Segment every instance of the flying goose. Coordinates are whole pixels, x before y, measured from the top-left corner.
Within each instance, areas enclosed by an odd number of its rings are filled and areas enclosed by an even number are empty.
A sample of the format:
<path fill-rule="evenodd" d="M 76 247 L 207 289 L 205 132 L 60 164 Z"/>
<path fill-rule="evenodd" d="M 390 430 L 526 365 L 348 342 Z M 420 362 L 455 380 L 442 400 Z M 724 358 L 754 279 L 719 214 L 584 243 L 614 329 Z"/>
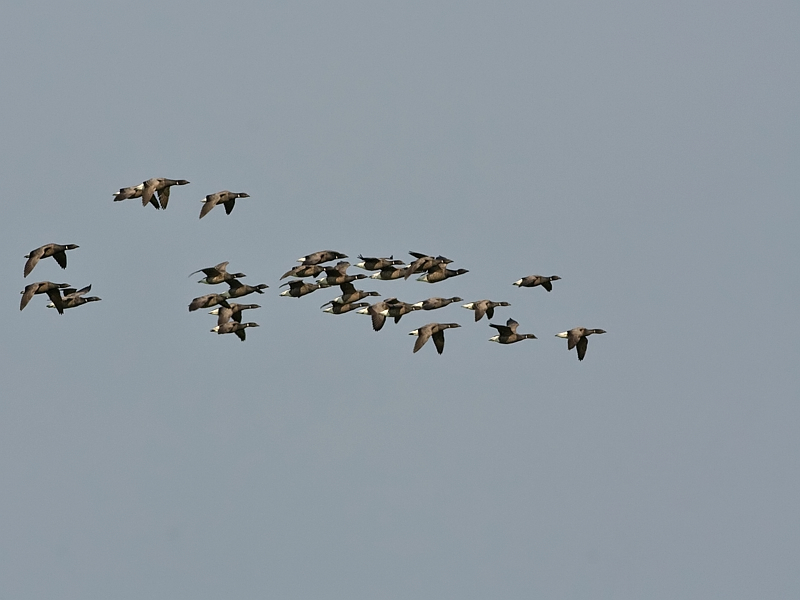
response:
<path fill-rule="evenodd" d="M 314 264 L 316 265 L 299 265 L 291 269 L 282 275 L 279 279 L 283 279 L 287 277 L 315 277 L 325 270 L 325 267 L 320 265 Z"/>
<path fill-rule="evenodd" d="M 252 322 L 242 323 L 235 321 L 227 321 L 229 322 L 217 325 L 209 331 L 219 334 L 235 333 L 241 341 L 245 341 L 246 337 L 245 332 L 246 328 L 251 327 L 260 327 L 257 323 Z"/>
<path fill-rule="evenodd" d="M 497 324 L 489 324 L 498 331 L 498 335 L 494 336 L 488 340 L 503 344 L 511 344 L 526 339 L 537 339 L 535 335 L 531 334 L 519 334 L 515 332 L 519 323 L 512 319 L 508 319 L 505 326 Z"/>
<path fill-rule="evenodd" d="M 63 290 L 63 295 L 61 299 L 62 306 L 64 309 L 73 308 L 87 303 L 101 300 L 101 298 L 93 296 L 89 297 L 85 297 L 83 296 L 91 290 L 91 284 L 79 290 L 74 289 L 76 288 L 67 288 Z M 55 308 L 55 302 L 51 302 L 46 305 L 49 308 Z"/>
<path fill-rule="evenodd" d="M 262 290 L 270 287 L 266 284 L 260 284 L 253 286 L 242 283 L 236 278 L 225 280 L 229 287 L 229 289 L 221 294 L 220 295 L 226 299 L 239 298 L 252 293 L 264 294 Z"/>
<path fill-rule="evenodd" d="M 372 305 L 357 311 L 358 314 L 363 314 L 370 315 L 374 332 L 375 331 L 380 331 L 385 323 L 386 317 L 383 313 L 388 307 L 398 303 L 403 304 L 396 298 L 388 298 L 388 299 L 380 301 Z"/>
<path fill-rule="evenodd" d="M 315 265 L 332 260 L 335 260 L 347 258 L 347 255 L 334 251 L 326 250 L 316 252 L 297 259 L 304 266 Z"/>
<path fill-rule="evenodd" d="M 398 323 L 403 315 L 413 311 L 420 310 L 421 308 L 411 304 L 400 301 L 389 303 L 381 312 L 379 313 L 385 317 L 393 317 L 396 323 Z"/>
<path fill-rule="evenodd" d="M 61 244 L 50 243 L 33 250 L 25 256 L 27 260 L 24 267 L 24 277 L 27 277 L 33 269 L 38 263 L 40 259 L 48 257 L 53 257 L 62 269 L 65 269 L 67 265 L 66 251 L 79 248 L 78 245 L 73 244 L 59 245 Z"/>
<path fill-rule="evenodd" d="M 245 304 L 229 303 L 229 306 L 222 306 L 209 312 L 209 314 L 216 315 L 218 316 L 218 325 L 221 325 L 231 320 L 241 323 L 242 317 L 242 311 L 252 309 L 260 308 L 260 305 L 256 304 Z"/>
<path fill-rule="evenodd" d="M 65 288 L 71 288 L 68 283 L 57 284 L 49 281 L 44 281 L 29 284 L 20 292 L 22 296 L 20 304 L 20 312 L 28 304 L 35 294 L 47 294 L 59 314 L 63 314 L 64 307 L 62 301 L 60 289 Z"/>
<path fill-rule="evenodd" d="M 552 291 L 552 282 L 562 279 L 556 275 L 551 276 L 531 275 L 515 281 L 512 285 L 520 287 L 530 287 L 541 286 L 549 292 Z"/>
<path fill-rule="evenodd" d="M 424 271 L 427 271 L 437 265 L 445 265 L 450 263 L 453 261 L 440 255 L 435 257 L 416 252 L 409 251 L 409 253 L 417 259 L 410 263 L 404 276 L 407 280 L 411 274 Z"/>
<path fill-rule="evenodd" d="M 470 272 L 465 269 L 452 270 L 445 267 L 445 263 L 439 263 L 430 268 L 425 275 L 421 276 L 416 280 L 430 283 L 434 283 L 442 281 L 448 278 L 450 278 Z"/>
<path fill-rule="evenodd" d="M 405 276 L 407 272 L 407 268 L 402 268 L 394 266 L 388 266 L 383 268 L 376 273 L 370 276 L 370 278 L 384 280 L 393 280 L 398 279 Z"/>
<path fill-rule="evenodd" d="M 285 283 L 278 287 L 282 287 L 288 285 L 289 289 L 280 293 L 280 296 L 293 297 L 298 298 L 310 293 L 319 289 L 320 285 L 316 283 L 308 283 L 298 279 L 299 280 L 293 280 Z"/>
<path fill-rule="evenodd" d="M 341 304 L 335 303 L 323 310 L 323 312 L 337 315 L 341 314 L 363 307 L 370 307 L 369 303 L 365 302 L 360 302 L 356 303 L 349 303 Z"/>
<path fill-rule="evenodd" d="M 356 280 L 366 278 L 367 276 L 363 274 L 351 275 L 347 275 L 346 271 L 350 264 L 349 262 L 344 261 L 340 261 L 335 266 L 327 267 L 325 269 L 326 276 L 315 281 L 322 287 L 328 287 L 345 283 L 349 283 Z"/>
<path fill-rule="evenodd" d="M 342 291 L 342 295 L 327 302 L 319 308 L 323 308 L 329 304 L 347 304 L 355 302 L 369 296 L 380 296 L 379 292 L 357 290 L 350 281 L 345 283 L 339 284 L 339 286 Z"/>
<path fill-rule="evenodd" d="M 433 297 L 426 300 L 413 304 L 424 310 L 433 310 L 441 308 L 455 302 L 460 302 L 464 300 L 459 297 L 445 298 L 437 297 Z"/>
<path fill-rule="evenodd" d="M 151 202 L 156 208 L 160 208 L 154 198 L 154 194 L 158 193 L 158 198 L 162 209 L 166 209 L 168 204 L 171 186 L 178 185 L 185 185 L 191 182 L 184 180 L 177 180 L 162 178 L 152 178 L 142 183 L 143 188 L 141 194 L 143 207 Z"/>
<path fill-rule="evenodd" d="M 231 214 L 237 198 L 245 198 L 250 197 L 249 194 L 242 192 L 236 193 L 225 190 L 212 194 L 208 195 L 201 201 L 204 203 L 200 213 L 199 218 L 201 219 L 213 209 L 217 204 L 223 204 L 227 215 Z"/>
<path fill-rule="evenodd" d="M 588 342 L 588 336 L 594 334 L 603 334 L 607 331 L 600 329 L 589 329 L 582 327 L 578 327 L 567 331 L 556 334 L 556 337 L 565 338 L 568 340 L 568 351 L 577 346 L 577 353 L 579 361 L 582 361 L 586 353 Z"/>
<path fill-rule="evenodd" d="M 377 271 L 389 266 L 404 264 L 402 260 L 395 260 L 392 255 L 388 258 L 364 257 L 360 253 L 357 257 L 363 261 L 354 266 L 369 271 Z"/>
<path fill-rule="evenodd" d="M 494 308 L 499 307 L 506 307 L 511 305 L 507 302 L 495 302 L 485 299 L 461 305 L 466 309 L 474 310 L 475 316 L 475 322 L 480 321 L 484 314 L 486 314 L 490 320 L 494 315 Z"/>
<path fill-rule="evenodd" d="M 456 328 L 461 326 L 456 323 L 430 323 L 408 333 L 412 335 L 418 336 L 413 349 L 414 354 L 424 346 L 428 339 L 432 337 L 437 351 L 440 355 L 443 353 L 445 341 L 444 334 L 444 330 L 450 328 Z"/>
<path fill-rule="evenodd" d="M 227 302 L 227 298 L 221 294 L 216 294 L 214 293 L 195 298 L 191 302 L 189 306 L 190 312 L 203 308 L 210 308 L 217 305 L 221 305 L 227 307 L 231 306 Z"/>
<path fill-rule="evenodd" d="M 212 285 L 221 283 L 233 279 L 246 277 L 245 273 L 228 273 L 226 268 L 230 261 L 226 261 L 215 265 L 217 266 L 200 269 L 188 275 L 191 276 L 202 271 L 207 277 L 197 282 L 200 283 Z"/>

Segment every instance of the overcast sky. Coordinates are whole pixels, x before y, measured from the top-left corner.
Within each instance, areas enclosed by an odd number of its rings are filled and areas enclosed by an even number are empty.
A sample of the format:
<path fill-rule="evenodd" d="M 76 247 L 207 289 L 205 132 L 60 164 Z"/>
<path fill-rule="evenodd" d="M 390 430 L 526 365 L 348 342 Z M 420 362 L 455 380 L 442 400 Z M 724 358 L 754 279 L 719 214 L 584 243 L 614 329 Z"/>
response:
<path fill-rule="evenodd" d="M 0 596 L 14 599 L 421 598 L 710 599 L 794 598 L 800 596 L 800 477 L 798 336 L 800 8 L 796 2 L 453 2 L 41 2 L 6 6 L 0 28 L 3 307 L 8 317 L 0 347 Z M 513 318 L 539 338 L 504 347 L 487 341 L 496 332 L 457 304 L 435 312 L 416 312 L 373 333 L 367 316 L 323 314 L 318 307 L 340 291 L 322 290 L 300 299 L 279 297 L 280 276 L 302 255 L 322 249 L 407 260 L 409 250 L 447 256 L 470 273 L 441 283 L 365 280 L 360 287 L 413 303 L 435 295 L 511 302 L 491 322 Z M 259 303 L 245 341 L 210 333 L 216 317 L 186 310 L 191 298 L 216 291 L 188 273 L 224 261 L 270 289 L 243 300 Z M 91 287 L 101 301 L 56 314 L 39 295 L 20 313 L 19 290 L 40 279 Z M 167 211 L 111 200 L 114 191 L 152 177 L 187 178 L 192 184 L 173 188 Z M 430 343 L 415 355 L 409 331 L 431 321 L 457 322 L 440 357 Z M 49 257 L 23 280 L 24 254 L 48 242 L 77 244 L 64 271 Z M 583 363 L 554 334 L 579 325 L 609 331 L 592 339 Z M 228 217 L 220 206 L 198 221 L 201 197 L 223 189 L 250 193 Z M 552 292 L 510 285 L 529 274 L 560 275 Z"/>

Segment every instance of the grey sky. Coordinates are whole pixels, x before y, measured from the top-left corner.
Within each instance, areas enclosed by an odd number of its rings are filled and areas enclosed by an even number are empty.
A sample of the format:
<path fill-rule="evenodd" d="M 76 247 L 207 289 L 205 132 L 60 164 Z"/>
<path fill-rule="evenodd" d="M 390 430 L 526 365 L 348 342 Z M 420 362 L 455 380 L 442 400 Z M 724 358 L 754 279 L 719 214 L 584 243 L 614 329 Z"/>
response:
<path fill-rule="evenodd" d="M 0 27 L 4 205 L 0 246 L 6 324 L 0 359 L 0 596 L 11 598 L 688 598 L 793 598 L 800 594 L 800 565 L 797 306 L 800 8 L 795 2 L 549 3 L 404 2 L 59 3 L 47 0 L 7 7 Z M 503 347 L 486 341 L 496 332 L 456 305 L 433 313 L 413 314 L 375 334 L 361 314 L 327 315 L 317 308 L 337 291 L 281 299 L 278 278 L 301 255 L 328 248 L 355 255 L 408 257 L 409 250 L 445 255 L 470 274 L 438 284 L 371 281 L 362 287 L 413 302 L 435 295 L 511 301 L 491 322 L 514 318 L 540 339 Z M 214 291 L 187 274 L 225 260 L 251 283 L 269 283 L 246 342 L 209 333 L 214 317 L 185 310 L 191 298 Z M 58 315 L 38 296 L 20 313 L 18 291 L 42 279 L 87 286 L 103 301 Z M 167 212 L 111 200 L 113 191 L 151 177 L 187 178 L 192 184 L 173 189 Z M 440 357 L 430 344 L 414 355 L 409 331 L 433 320 L 459 322 Z M 24 253 L 47 242 L 77 243 L 65 272 L 48 258 L 23 280 Z M 554 334 L 581 325 L 609 331 L 592 339 L 582 364 Z M 248 192 L 229 217 L 219 207 L 199 222 L 200 198 L 223 189 Z M 561 275 L 552 293 L 510 285 L 532 273 Z"/>

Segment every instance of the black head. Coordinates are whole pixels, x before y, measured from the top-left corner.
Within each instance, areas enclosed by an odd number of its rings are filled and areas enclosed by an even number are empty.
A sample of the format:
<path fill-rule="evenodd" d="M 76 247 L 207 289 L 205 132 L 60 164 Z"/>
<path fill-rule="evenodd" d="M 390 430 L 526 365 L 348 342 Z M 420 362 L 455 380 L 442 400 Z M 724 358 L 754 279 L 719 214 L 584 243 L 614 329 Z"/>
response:
<path fill-rule="evenodd" d="M 562 279 L 559 276 L 555 275 L 549 277 L 550 281 L 554 281 Z"/>

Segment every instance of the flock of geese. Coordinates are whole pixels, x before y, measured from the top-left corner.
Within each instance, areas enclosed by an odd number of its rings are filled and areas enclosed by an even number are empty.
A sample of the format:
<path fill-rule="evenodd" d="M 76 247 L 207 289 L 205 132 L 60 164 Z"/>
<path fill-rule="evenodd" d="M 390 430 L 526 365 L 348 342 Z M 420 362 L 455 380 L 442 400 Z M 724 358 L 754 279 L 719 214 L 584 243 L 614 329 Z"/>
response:
<path fill-rule="evenodd" d="M 342 294 L 319 307 L 325 312 L 337 315 L 352 311 L 371 316 L 373 331 L 381 331 L 388 317 L 398 323 L 405 314 L 420 310 L 437 310 L 464 300 L 458 297 L 432 297 L 420 302 L 407 303 L 393 297 L 371 304 L 360 300 L 373 296 L 381 296 L 378 292 L 355 289 L 354 282 L 366 278 L 385 280 L 406 280 L 414 274 L 419 274 L 416 280 L 432 284 L 465 274 L 468 270 L 448 268 L 453 261 L 445 257 L 409 252 L 413 259 L 407 263 L 392 256 L 387 258 L 358 256 L 360 262 L 353 266 L 373 274 L 348 274 L 349 262 L 342 260 L 349 257 L 337 251 L 324 250 L 298 258 L 299 264 L 283 274 L 280 279 L 293 278 L 279 287 L 289 286 L 279 296 L 299 298 L 321 289 L 338 286 Z M 259 304 L 242 304 L 231 301 L 254 293 L 263 294 L 267 284 L 249 285 L 242 283 L 245 273 L 228 273 L 228 261 L 193 272 L 190 276 L 202 272 L 205 276 L 199 283 L 211 285 L 227 284 L 227 291 L 195 297 L 189 304 L 189 312 L 212 307 L 210 314 L 217 316 L 217 325 L 210 330 L 218 334 L 234 334 L 242 341 L 246 340 L 246 329 L 259 326 L 254 322 L 243 322 L 243 311 L 260 308 Z M 86 295 L 91 289 L 91 285 L 77 290 L 66 283 L 40 282 L 28 284 L 21 293 L 20 311 L 24 309 L 36 294 L 46 294 L 50 301 L 47 305 L 62 314 L 65 309 L 74 308 L 101 298 Z M 114 201 L 141 198 L 143 206 L 151 205 L 156 209 L 167 209 L 171 187 L 189 184 L 187 180 L 153 178 L 134 186 L 122 188 L 114 194 Z M 24 277 L 28 276 L 42 259 L 52 257 L 63 270 L 67 265 L 67 251 L 77 249 L 78 245 L 49 243 L 37 248 L 25 256 Z M 416 339 L 413 350 L 416 354 L 431 338 L 438 353 L 442 354 L 445 343 L 444 330 L 461 327 L 458 323 L 431 322 L 410 332 Z M 577 327 L 555 335 L 567 340 L 568 350 L 576 349 L 579 361 L 584 359 L 590 335 L 607 333 L 603 330 Z M 216 205 L 223 205 L 227 215 L 232 212 L 236 199 L 250 197 L 247 193 L 226 190 L 205 196 L 199 218 L 204 218 Z M 503 324 L 488 323 L 497 333 L 488 340 L 506 345 L 528 339 L 537 339 L 533 333 L 517 333 L 518 322 L 510 318 Z M 485 317 L 493 319 L 495 309 L 510 306 L 508 302 L 483 299 L 462 304 L 463 308 L 473 311 L 475 323 Z M 559 276 L 528 275 L 512 283 L 519 287 L 541 287 L 550 293 Z M 315 281 L 304 280 L 320 276 Z"/>

